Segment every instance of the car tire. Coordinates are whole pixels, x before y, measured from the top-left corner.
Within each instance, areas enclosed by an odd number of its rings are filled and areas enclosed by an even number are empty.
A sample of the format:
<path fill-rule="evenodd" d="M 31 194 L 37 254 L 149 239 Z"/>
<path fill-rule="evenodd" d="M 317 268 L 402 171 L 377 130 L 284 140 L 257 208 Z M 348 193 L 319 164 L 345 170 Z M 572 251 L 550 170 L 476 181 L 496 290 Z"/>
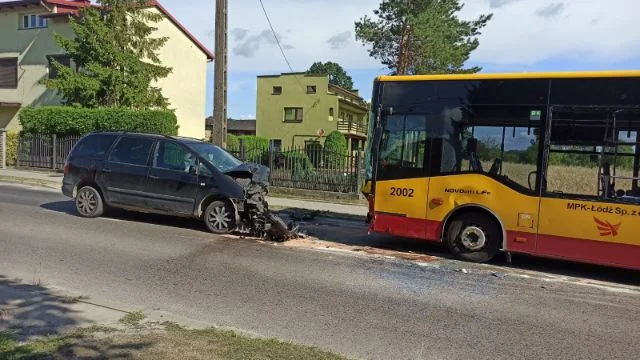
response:
<path fill-rule="evenodd" d="M 231 206 L 225 201 L 216 200 L 209 204 L 204 212 L 203 219 L 210 232 L 217 234 L 227 234 L 234 230 L 235 226 L 235 212 Z"/>
<path fill-rule="evenodd" d="M 75 200 L 75 204 L 77 213 L 81 216 L 87 218 L 94 218 L 102 216 L 104 212 L 104 202 L 100 193 L 98 190 L 91 186 L 84 186 L 77 192 Z"/>
<path fill-rule="evenodd" d="M 458 258 L 467 261 L 479 263 L 487 262 L 493 259 L 496 255 L 502 241 L 502 233 L 498 224 L 491 218 L 481 213 L 474 212 L 462 214 L 454 218 L 447 227 L 446 238 L 447 244 L 452 253 Z"/>

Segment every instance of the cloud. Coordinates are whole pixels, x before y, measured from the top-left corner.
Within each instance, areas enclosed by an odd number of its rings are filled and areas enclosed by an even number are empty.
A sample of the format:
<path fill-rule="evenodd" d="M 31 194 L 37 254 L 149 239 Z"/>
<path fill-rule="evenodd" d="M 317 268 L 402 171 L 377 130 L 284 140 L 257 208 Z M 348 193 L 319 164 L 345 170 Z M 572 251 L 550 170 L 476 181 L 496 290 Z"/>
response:
<path fill-rule="evenodd" d="M 230 32 L 234 41 L 240 41 L 244 39 L 247 35 L 249 31 L 250 30 L 239 28 L 232 28 Z"/>
<path fill-rule="evenodd" d="M 637 27 L 635 17 L 640 11 L 640 1 L 634 0 L 593 0 L 571 1 L 548 0 L 544 1 L 516 1 L 493 11 L 488 1 L 468 1 L 460 16 L 465 19 L 477 18 L 479 14 L 493 12 L 494 17 L 482 31 L 479 48 L 471 54 L 471 62 L 491 65 L 492 71 L 527 71 L 543 63 L 550 67 L 560 63 L 564 69 L 586 63 L 589 68 L 608 69 L 624 63 L 640 60 L 640 44 L 637 33 L 627 30 Z M 542 16 L 568 18 L 572 21 L 540 21 Z M 601 16 L 610 12 L 616 8 L 616 16 Z"/>
<path fill-rule="evenodd" d="M 489 0 L 489 2 L 490 8 L 494 9 L 502 7 L 511 3 L 517 2 L 522 0 Z"/>
<path fill-rule="evenodd" d="M 242 42 L 236 45 L 233 49 L 233 54 L 238 56 L 243 57 L 249 58 L 255 56 L 260 49 L 263 44 L 277 46 L 277 41 L 272 32 L 267 29 L 255 35 L 251 35 L 245 38 L 246 34 L 244 34 Z M 276 34 L 284 49 L 290 49 L 288 50 L 295 48 L 291 45 L 282 43 L 282 37 L 278 34 Z"/>
<path fill-rule="evenodd" d="M 256 116 L 254 115 L 241 115 L 235 118 L 237 120 L 255 120 L 256 118 Z"/>
<path fill-rule="evenodd" d="M 584 0 L 578 1 L 554 0 L 467 0 L 459 17 L 467 20 L 476 18 L 481 14 L 493 13 L 494 17 L 482 31 L 479 48 L 471 54 L 471 61 L 496 70 L 515 69 L 529 70 L 539 64 L 560 61 L 564 64 L 589 61 L 589 67 L 606 69 L 621 63 L 635 61 L 640 58 L 640 44 L 637 33 L 629 30 L 637 27 L 636 18 L 640 10 L 640 0 Z M 354 32 L 353 23 L 365 15 L 373 16 L 373 10 L 379 7 L 380 0 L 280 0 L 264 2 L 276 32 L 283 36 L 286 55 L 295 71 L 302 71 L 315 61 L 334 61 L 348 70 L 361 69 L 373 69 L 383 74 L 386 70 L 378 61 L 369 57 L 366 47 L 352 39 L 340 44 L 338 52 L 328 40 L 346 31 Z M 229 4 L 229 72 L 275 74 L 288 69 L 271 35 L 249 41 L 251 37 L 259 36 L 269 26 L 256 0 L 231 0 Z M 162 0 L 163 5 L 191 32 L 213 51 L 213 20 L 215 0 Z M 550 5 L 559 3 L 564 5 L 555 17 L 544 18 L 535 14 Z M 572 21 L 540 21 L 544 19 L 559 19 L 566 17 Z M 235 28 L 247 30 L 246 34 L 235 32 Z M 617 16 L 605 16 L 613 9 Z"/>
<path fill-rule="evenodd" d="M 334 35 L 330 37 L 326 42 L 330 44 L 331 48 L 331 49 L 335 50 L 343 48 L 346 46 L 351 37 L 351 33 L 350 31 L 346 31 Z"/>
<path fill-rule="evenodd" d="M 536 11 L 536 15 L 543 17 L 552 17 L 557 15 L 561 13 L 565 6 L 564 3 L 560 2 L 558 3 L 553 3 L 543 8 Z"/>

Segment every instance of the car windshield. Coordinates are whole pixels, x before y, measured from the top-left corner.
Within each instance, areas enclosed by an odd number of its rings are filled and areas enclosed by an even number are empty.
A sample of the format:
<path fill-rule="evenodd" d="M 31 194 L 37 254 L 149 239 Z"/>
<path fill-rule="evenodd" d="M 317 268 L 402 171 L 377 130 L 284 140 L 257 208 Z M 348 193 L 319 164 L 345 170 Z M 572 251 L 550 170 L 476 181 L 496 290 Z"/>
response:
<path fill-rule="evenodd" d="M 203 143 L 199 143 L 190 145 L 196 152 L 223 173 L 233 170 L 242 164 L 242 162 L 231 154 L 219 147 L 211 144 Z"/>

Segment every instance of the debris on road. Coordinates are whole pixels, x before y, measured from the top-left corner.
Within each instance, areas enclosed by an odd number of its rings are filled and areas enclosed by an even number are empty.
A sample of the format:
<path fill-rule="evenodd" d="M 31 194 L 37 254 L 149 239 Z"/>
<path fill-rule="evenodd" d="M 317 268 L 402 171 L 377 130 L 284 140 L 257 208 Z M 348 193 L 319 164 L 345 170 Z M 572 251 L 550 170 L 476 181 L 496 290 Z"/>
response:
<path fill-rule="evenodd" d="M 296 230 L 291 224 L 287 225 L 281 218 L 271 212 L 265 199 L 269 191 L 269 175 L 270 171 L 268 167 L 255 164 L 244 164 L 250 170 L 250 176 L 245 172 L 239 172 L 233 176 L 236 182 L 243 186 L 245 193 L 245 208 L 240 215 L 240 222 L 235 232 L 241 234 L 277 242 L 282 242 L 299 237 Z"/>

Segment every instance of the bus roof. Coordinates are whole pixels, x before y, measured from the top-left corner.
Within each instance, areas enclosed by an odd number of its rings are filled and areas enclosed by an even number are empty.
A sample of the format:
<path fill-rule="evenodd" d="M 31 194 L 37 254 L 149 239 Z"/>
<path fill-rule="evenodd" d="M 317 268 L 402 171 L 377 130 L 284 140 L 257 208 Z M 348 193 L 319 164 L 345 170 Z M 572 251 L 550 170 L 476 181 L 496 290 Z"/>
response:
<path fill-rule="evenodd" d="M 563 72 L 532 72 L 510 73 L 487 73 L 465 74 L 449 74 L 427 75 L 410 75 L 388 76 L 378 76 L 375 81 L 384 82 L 426 81 L 435 80 L 497 80 L 520 79 L 537 79 L 582 78 L 617 78 L 640 77 L 640 70 L 614 70 L 612 71 L 585 71 Z"/>

